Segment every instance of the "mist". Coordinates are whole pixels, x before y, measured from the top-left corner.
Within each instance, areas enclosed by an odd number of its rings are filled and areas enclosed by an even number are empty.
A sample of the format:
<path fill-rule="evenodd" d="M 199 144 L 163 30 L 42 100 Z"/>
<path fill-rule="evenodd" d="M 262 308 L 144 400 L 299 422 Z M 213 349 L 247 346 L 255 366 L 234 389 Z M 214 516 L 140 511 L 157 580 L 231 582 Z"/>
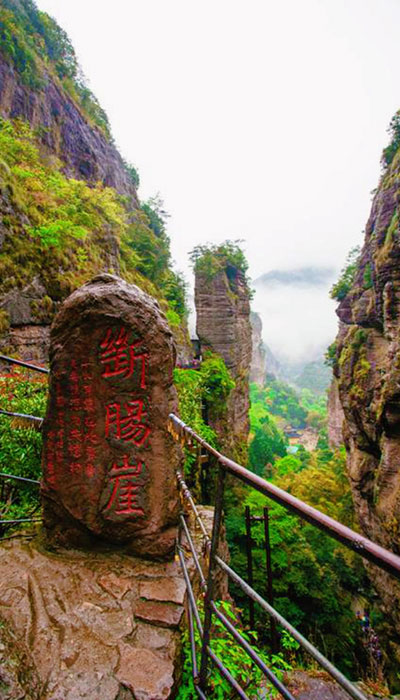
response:
<path fill-rule="evenodd" d="M 338 304 L 329 297 L 329 290 L 332 285 L 331 281 L 318 285 L 290 284 L 292 285 L 274 284 L 266 289 L 255 284 L 255 293 L 252 303 L 252 309 L 260 314 L 263 326 L 263 339 L 280 362 L 287 363 L 307 362 L 321 358 L 328 346 L 335 338 L 338 327 L 338 320 L 334 310 Z"/>

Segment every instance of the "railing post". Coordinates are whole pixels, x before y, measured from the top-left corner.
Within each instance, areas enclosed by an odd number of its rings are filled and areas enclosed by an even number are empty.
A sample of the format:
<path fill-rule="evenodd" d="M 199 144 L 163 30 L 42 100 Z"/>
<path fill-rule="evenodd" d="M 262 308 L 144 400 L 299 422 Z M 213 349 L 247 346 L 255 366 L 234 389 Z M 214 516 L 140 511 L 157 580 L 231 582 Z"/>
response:
<path fill-rule="evenodd" d="M 247 567 L 247 576 L 249 585 L 253 588 L 253 573 L 252 550 L 251 525 L 251 520 L 250 507 L 246 505 L 245 510 L 246 541 Z M 249 619 L 250 629 L 254 631 L 255 622 L 254 601 L 249 597 Z"/>
<path fill-rule="evenodd" d="M 211 544 L 209 555 L 209 565 L 207 581 L 207 589 L 204 601 L 204 621 L 199 680 L 199 685 L 202 690 L 206 692 L 207 679 L 208 657 L 208 649 L 210 641 L 210 632 L 212 616 L 212 609 L 211 604 L 213 600 L 213 594 L 216 564 L 215 559 L 218 548 L 220 531 L 222 519 L 223 498 L 225 481 L 225 470 L 220 461 L 219 463 L 217 488 L 216 493 L 214 517 Z"/>
<path fill-rule="evenodd" d="M 268 507 L 264 507 L 264 521 L 265 543 L 266 561 L 267 583 L 267 600 L 272 607 L 273 605 L 273 597 L 272 574 L 271 551 L 269 531 L 269 511 Z M 270 617 L 271 635 L 271 648 L 273 653 L 278 653 L 278 640 L 276 624 L 274 619 Z"/>

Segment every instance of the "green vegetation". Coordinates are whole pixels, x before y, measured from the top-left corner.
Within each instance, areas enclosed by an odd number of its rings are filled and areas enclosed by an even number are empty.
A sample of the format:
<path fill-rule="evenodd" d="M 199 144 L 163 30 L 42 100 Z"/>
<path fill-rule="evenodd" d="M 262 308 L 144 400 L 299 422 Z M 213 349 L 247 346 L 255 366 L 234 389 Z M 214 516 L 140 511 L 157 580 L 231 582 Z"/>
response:
<path fill-rule="evenodd" d="M 387 167 L 391 164 L 400 146 L 400 110 L 398 110 L 392 118 L 388 128 L 388 132 L 390 137 L 390 141 L 387 147 L 383 149 L 382 157 L 381 161 L 383 166 Z"/>
<path fill-rule="evenodd" d="M 38 274 L 49 294 L 44 308 L 35 310 L 49 319 L 54 313 L 57 303 L 75 289 L 100 271 L 118 272 L 118 265 L 125 280 L 136 284 L 165 303 L 163 308 L 173 310 L 182 320 L 185 315 L 185 283 L 171 268 L 169 241 L 164 228 L 156 235 L 151 226 L 151 221 L 146 211 L 128 212 L 124 199 L 112 188 L 101 185 L 89 186 L 86 182 L 68 178 L 61 172 L 61 164 L 47 159 L 42 153 L 35 135 L 25 122 L 0 120 L 0 185 L 7 198 L 13 205 L 13 213 L 2 218 L 10 234 L 4 240 L 0 265 L 0 294 L 16 287 L 23 287 Z M 147 211 L 153 211 L 149 203 Z"/>
<path fill-rule="evenodd" d="M 302 390 L 309 390 L 310 394 L 317 395 L 321 397 L 325 397 L 326 391 L 329 387 L 332 379 L 332 373 L 322 359 L 307 363 L 298 375 L 294 377 L 295 384 Z"/>
<path fill-rule="evenodd" d="M 299 396 L 295 390 L 283 381 L 277 379 L 272 375 L 267 375 L 264 388 L 256 387 L 251 387 L 251 401 L 262 402 L 267 410 L 273 415 L 283 417 L 293 428 L 302 428 L 306 427 L 307 411 L 301 404 Z"/>
<path fill-rule="evenodd" d="M 262 673 L 255 665 L 251 665 L 250 659 L 244 650 L 238 645 L 232 642 L 232 638 L 226 631 L 223 625 L 215 615 L 212 633 L 211 648 L 239 684 L 246 692 L 249 697 L 257 697 L 261 682 L 264 677 Z M 279 679 L 283 679 L 284 672 L 290 670 L 291 666 L 288 661 L 291 657 L 291 651 L 299 646 L 287 633 L 284 634 L 282 644 L 283 652 L 278 654 L 266 654 L 263 649 L 254 644 L 254 638 L 257 638 L 257 634 L 240 629 L 240 633 L 253 647 L 267 666 L 272 670 Z M 193 681 L 191 651 L 188 632 L 185 630 L 183 652 L 184 656 L 183 675 L 176 700 L 194 700 L 197 696 Z M 209 687 L 207 696 L 215 700 L 224 700 L 231 696 L 232 688 L 210 661 L 210 668 Z M 237 627 L 239 618 L 239 611 L 230 603 L 226 601 L 221 601 L 216 605 L 224 615 Z M 277 692 L 272 685 L 267 685 L 268 698 L 277 696 Z M 195 631 L 196 646 L 199 651 L 201 645 L 200 636 L 196 626 Z M 202 602 L 198 605 L 202 616 Z M 200 657 L 198 653 L 198 666 L 200 666 Z"/>
<path fill-rule="evenodd" d="M 38 429 L 29 421 L 4 416 L 0 416 L 0 471 L 34 479 L 40 479 L 41 471 L 41 451 L 42 437 Z M 11 373 L 0 375 L 0 406 L 14 412 L 35 415 L 40 417 L 44 415 L 47 396 L 47 379 L 40 375 L 27 376 L 27 372 L 14 369 Z M 8 519 L 25 517 L 34 509 L 39 507 L 38 488 L 33 486 L 27 486 L 15 488 L 15 482 L 6 482 L 3 488 L 1 508 L 1 516 Z"/>
<path fill-rule="evenodd" d="M 369 589 L 363 567 L 358 557 L 317 530 L 259 494 L 248 491 L 240 506 L 227 516 L 227 532 L 233 567 L 246 578 L 245 530 L 244 511 L 246 505 L 250 506 L 252 515 L 261 515 L 265 505 L 269 507 L 273 576 L 274 606 L 293 624 L 324 651 L 345 673 L 356 673 L 360 636 L 359 627 L 352 609 L 352 600 Z M 275 484 L 351 527 L 355 527 L 350 491 L 346 476 L 344 451 L 333 453 L 323 445 L 314 453 L 301 452 L 300 456 L 289 455 L 275 461 L 271 479 Z M 252 528 L 255 588 L 263 595 L 265 590 L 265 559 L 263 526 L 256 522 Z M 257 610 L 256 627 L 262 642 L 269 644 L 269 621 L 261 610 Z M 234 587 L 232 592 L 237 603 L 247 613 L 247 603 L 240 589 Z M 307 659 L 298 656 L 298 663 L 307 663 Z"/>
<path fill-rule="evenodd" d="M 183 421 L 188 424 L 202 437 L 213 446 L 218 447 L 216 432 L 204 420 L 204 410 L 208 406 L 216 414 L 222 417 L 226 410 L 226 402 L 229 395 L 234 386 L 234 382 L 222 358 L 211 352 L 206 351 L 200 370 L 182 369 L 175 368 L 174 373 L 174 381 L 178 392 L 179 408 L 179 414 Z M 193 453 L 185 448 L 185 476 L 189 485 L 193 490 L 197 498 L 201 498 L 200 477 L 200 468 Z"/>
<path fill-rule="evenodd" d="M 102 130 L 109 139 L 111 138 L 109 125 L 107 117 L 93 94 L 86 85 L 79 67 L 74 49 L 65 31 L 47 14 L 38 10 L 33 0 L 3 0 L 0 10 L 0 39 L 1 51 L 7 60 L 15 67 L 24 83 L 34 89 L 40 89 L 45 84 L 47 72 L 51 74 L 77 103 L 88 118 Z"/>
<path fill-rule="evenodd" d="M 209 244 L 196 246 L 190 253 L 190 257 L 195 271 L 204 275 L 208 279 L 213 279 L 220 271 L 225 271 L 227 276 L 231 291 L 236 293 L 237 277 L 240 272 L 248 287 L 250 281 L 247 276 L 248 264 L 245 256 L 240 246 L 241 240 L 233 241 L 227 240 L 221 244 Z"/>
<path fill-rule="evenodd" d="M 330 291 L 331 298 L 340 301 L 346 297 L 352 286 L 358 269 L 358 262 L 360 255 L 360 246 L 356 246 L 348 254 L 345 265 L 341 272 L 338 281 L 333 286 Z"/>

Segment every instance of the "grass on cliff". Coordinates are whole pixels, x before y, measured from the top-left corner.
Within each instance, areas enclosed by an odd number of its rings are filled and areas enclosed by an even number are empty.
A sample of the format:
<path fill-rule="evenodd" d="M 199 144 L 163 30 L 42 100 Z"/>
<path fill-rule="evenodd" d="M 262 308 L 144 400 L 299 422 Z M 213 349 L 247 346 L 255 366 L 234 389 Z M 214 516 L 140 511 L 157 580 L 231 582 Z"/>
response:
<path fill-rule="evenodd" d="M 1 51 L 8 62 L 12 64 L 19 74 L 23 83 L 36 90 L 40 90 L 48 79 L 47 74 L 50 73 L 62 86 L 77 103 L 90 121 L 98 126 L 110 140 L 111 134 L 107 116 L 96 98 L 86 85 L 76 57 L 75 51 L 65 31 L 46 13 L 39 10 L 33 0 L 2 0 L 0 11 L 0 43 Z"/>
<path fill-rule="evenodd" d="M 2 248 L 0 264 L 0 297 L 15 288 L 23 288 L 37 276 L 47 292 L 32 307 L 33 315 L 38 322 L 50 322 L 58 303 L 76 288 L 101 271 L 119 273 L 118 266 L 123 277 L 164 302 L 164 310 L 171 309 L 182 319 L 186 313 L 185 300 L 185 284 L 170 266 L 169 240 L 165 234 L 155 235 L 145 210 L 128 211 L 125 199 L 114 190 L 99 183 L 90 187 L 86 182 L 66 177 L 62 171 L 62 164 L 41 149 L 35 134 L 25 122 L 0 120 L 0 177 L 2 220 L 7 232 Z"/>

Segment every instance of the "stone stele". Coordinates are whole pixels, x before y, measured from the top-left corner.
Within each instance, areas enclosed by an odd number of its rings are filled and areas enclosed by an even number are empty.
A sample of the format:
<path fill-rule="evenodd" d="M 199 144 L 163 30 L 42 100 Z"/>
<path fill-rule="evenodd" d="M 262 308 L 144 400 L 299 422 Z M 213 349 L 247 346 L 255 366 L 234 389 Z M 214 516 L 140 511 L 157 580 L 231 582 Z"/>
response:
<path fill-rule="evenodd" d="M 94 547 L 102 541 L 126 546 L 129 551 L 140 556 L 159 558 L 168 556 L 173 550 L 177 518 L 177 495 L 175 472 L 180 454 L 166 430 L 167 415 L 176 409 L 176 395 L 172 373 L 175 361 L 175 350 L 170 330 L 157 302 L 138 288 L 114 276 L 104 274 L 98 276 L 73 293 L 63 304 L 52 325 L 50 353 L 50 394 L 43 429 L 43 478 L 42 493 L 44 526 L 48 545 L 66 547 Z"/>

